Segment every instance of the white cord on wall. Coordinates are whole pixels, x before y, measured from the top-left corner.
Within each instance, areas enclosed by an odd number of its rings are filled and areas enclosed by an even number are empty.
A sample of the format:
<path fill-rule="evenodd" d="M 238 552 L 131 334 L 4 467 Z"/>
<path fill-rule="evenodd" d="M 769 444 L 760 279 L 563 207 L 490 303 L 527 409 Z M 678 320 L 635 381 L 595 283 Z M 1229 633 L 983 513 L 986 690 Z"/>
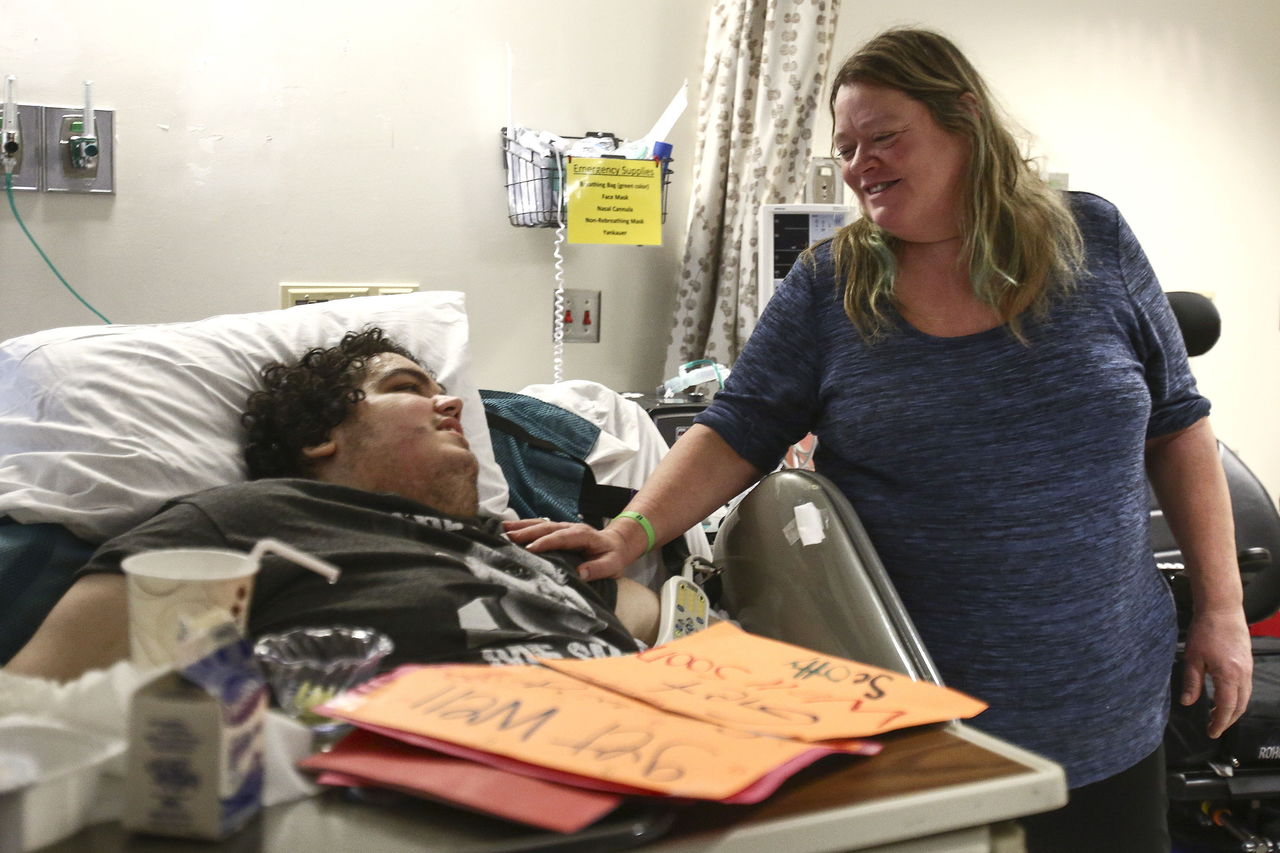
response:
<path fill-rule="evenodd" d="M 563 155 L 557 151 L 557 159 L 559 190 L 555 195 L 554 201 L 557 207 L 558 225 L 553 253 L 555 260 L 555 278 L 557 286 L 554 302 L 553 384 L 563 382 L 563 360 L 565 327 L 564 320 L 565 309 L 564 262 L 562 251 L 566 235 L 566 226 L 563 213 L 564 172 Z"/>

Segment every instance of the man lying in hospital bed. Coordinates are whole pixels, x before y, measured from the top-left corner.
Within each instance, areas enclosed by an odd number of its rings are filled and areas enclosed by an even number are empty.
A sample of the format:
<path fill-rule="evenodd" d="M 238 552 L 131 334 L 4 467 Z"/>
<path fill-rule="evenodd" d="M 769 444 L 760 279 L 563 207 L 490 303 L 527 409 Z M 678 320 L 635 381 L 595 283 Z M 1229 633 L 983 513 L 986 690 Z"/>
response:
<path fill-rule="evenodd" d="M 216 547 L 247 551 L 262 537 L 280 538 L 345 569 L 336 587 L 285 562 L 266 562 L 256 581 L 248 626 L 253 636 L 296 625 L 361 624 L 387 631 L 396 643 L 395 662 L 474 661 L 516 664 L 537 656 L 591 657 L 636 651 L 634 636 L 651 643 L 657 628 L 657 604 L 652 592 L 629 580 L 595 589 L 581 582 L 568 562 L 538 558 L 505 540 L 492 510 L 506 502 L 480 458 L 492 459 L 478 398 L 465 380 L 465 325 L 459 294 L 416 294 L 347 302 L 379 302 L 361 317 L 403 331 L 422 352 L 424 318 L 440 333 L 440 317 L 450 317 L 448 333 L 428 342 L 422 360 L 439 365 L 439 381 L 419 365 L 416 353 L 377 332 L 346 336 L 342 345 L 308 357 L 305 367 L 277 368 L 267 391 L 256 394 L 249 424 L 249 484 L 235 467 L 221 479 L 230 484 L 173 501 L 161 514 L 103 545 L 28 644 L 11 660 L 7 671 L 66 679 L 128 656 L 125 589 L 118 565 L 130 553 L 167 547 Z M 57 495 L 40 466 L 20 423 L 17 448 L 0 466 L 7 512 L 19 520 L 58 521 L 89 540 L 128 526 L 113 504 L 141 468 L 156 467 L 147 454 L 181 449 L 179 438 L 203 425 L 169 422 L 138 425 L 119 418 L 122 434 L 100 438 L 99 443 L 123 445 L 115 458 L 90 463 L 106 474 L 76 496 Z M 213 376 L 237 371 L 187 352 L 175 357 L 155 340 L 129 340 L 144 371 L 149 358 L 174 361 L 154 369 L 186 374 L 187 391 L 205 392 L 198 383 L 208 377 L 212 397 L 234 394 Z M 249 354 L 265 349 L 249 319 L 270 317 L 270 325 L 310 320 L 298 309 L 210 320 L 238 326 Z M 353 321 L 357 305 L 323 305 L 323 332 L 308 328 L 309 342 L 334 342 L 334 324 Z M 206 482 L 225 447 L 188 448 L 191 465 L 179 475 Z M 190 491 L 173 482 L 133 484 L 154 503 Z M 72 446 L 43 462 L 75 468 L 84 463 L 85 449 Z M 292 362 L 301 351 L 297 334 L 274 334 L 271 354 L 293 345 Z M 145 375 L 136 375 L 141 409 L 156 410 Z M 47 400 L 44 409 L 94 407 L 91 401 Z M 58 345 L 36 339 L 19 359 Z M 334 408 L 356 388 L 364 399 Z M 14 419 L 5 417 L 0 424 L 11 435 Z M 130 494 L 125 504 L 147 503 Z M 114 329 L 97 330 L 109 341 Z"/>
<path fill-rule="evenodd" d="M 638 650 L 634 636 L 651 643 L 657 634 L 657 601 L 652 591 L 628 579 L 585 584 L 564 560 L 535 556 L 505 539 L 499 520 L 478 518 L 477 463 L 461 425 L 462 400 L 450 394 L 411 355 L 377 328 L 347 333 L 336 346 L 313 350 L 294 364 L 276 364 L 263 371 L 265 389 L 253 394 L 246 416 L 250 482 L 222 486 L 173 501 L 157 516 L 101 547 L 31 641 L 8 665 L 13 673 L 68 679 L 127 657 L 126 592 L 120 562 L 134 553 L 176 547 L 205 547 L 249 551 L 261 538 L 278 537 L 344 570 L 337 586 L 290 562 L 267 560 L 257 575 L 250 613 L 250 634 L 255 636 L 298 626 L 348 624 L 368 626 L 387 633 L 396 645 L 389 664 L 450 662 L 531 663 L 538 657 L 603 657 Z"/>

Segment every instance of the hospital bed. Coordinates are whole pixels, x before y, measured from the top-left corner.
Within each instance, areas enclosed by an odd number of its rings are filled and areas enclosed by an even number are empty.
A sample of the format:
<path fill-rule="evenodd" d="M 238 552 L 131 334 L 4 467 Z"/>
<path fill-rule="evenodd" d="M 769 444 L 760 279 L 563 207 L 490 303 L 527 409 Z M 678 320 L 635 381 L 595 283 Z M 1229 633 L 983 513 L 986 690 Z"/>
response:
<path fill-rule="evenodd" d="M 871 853 L 1014 853 L 1023 849 L 1015 818 L 1063 805 L 1067 796 L 1060 766 L 954 721 L 883 736 L 884 751 L 877 756 L 819 766 L 797 776 L 765 802 L 750 806 L 638 802 L 575 836 L 553 836 L 421 801 L 356 802 L 335 793 L 269 809 L 247 832 L 222 844 L 192 846 L 200 851 L 280 851 L 409 853 L 413 851 L 619 850 L 637 846 L 665 853 L 787 851 L 867 851 Z M 731 511 L 716 540 L 716 563 L 723 565 L 724 594 L 750 630 L 933 680 L 937 674 L 846 500 L 827 480 L 813 473 L 791 470 L 769 475 Z M 110 824 L 91 827 L 46 853 L 64 853 L 89 849 L 103 853 L 153 849 Z M 822 519 L 823 540 L 804 546 L 788 535 L 798 506 Z"/>
<path fill-rule="evenodd" d="M 469 377 L 465 304 L 460 293 L 436 292 L 356 299 L 179 324 L 50 330 L 0 344 L 0 511 L 9 521 L 0 527 L 0 583 L 7 577 L 18 593 L 0 603 L 0 624 L 30 632 L 92 546 L 152 514 L 167 497 L 243 478 L 237 416 L 263 362 L 290 359 L 310 346 L 327 345 L 347 329 L 376 324 L 436 368 L 442 384 L 464 400 L 463 425 L 481 462 L 480 497 L 485 512 L 502 513 L 507 490 L 488 440 L 477 389 Z M 337 792 L 269 809 L 247 832 L 218 845 L 198 844 L 191 849 L 347 851 L 593 849 L 614 849 L 641 844 L 658 851 L 735 850 L 1014 851 L 1020 849 L 1012 818 L 1060 806 L 1067 795 L 1059 766 L 957 722 L 888 735 L 880 756 L 819 765 L 793 779 L 771 798 L 754 806 L 638 804 L 576 837 L 551 836 L 428 803 L 371 804 L 350 801 Z M 785 470 L 763 480 L 727 517 L 716 540 L 726 603 L 749 630 L 936 681 L 937 673 L 844 497 L 819 475 Z M 87 828 L 49 851 L 156 849 L 109 823 Z M 799 543 L 794 534 L 797 508 L 819 521 L 822 536 Z M 26 638 L 9 634 L 9 653 Z"/>

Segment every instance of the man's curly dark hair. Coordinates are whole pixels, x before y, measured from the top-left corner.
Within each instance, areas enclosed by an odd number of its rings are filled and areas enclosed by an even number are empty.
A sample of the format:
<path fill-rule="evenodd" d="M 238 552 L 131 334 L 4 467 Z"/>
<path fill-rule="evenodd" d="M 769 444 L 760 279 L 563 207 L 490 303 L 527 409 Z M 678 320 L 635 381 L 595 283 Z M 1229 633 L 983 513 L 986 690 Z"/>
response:
<path fill-rule="evenodd" d="M 266 365 L 260 372 L 263 388 L 250 396 L 240 420 L 248 433 L 244 454 L 251 480 L 269 477 L 307 477 L 311 465 L 302 450 L 325 442 L 333 429 L 345 420 L 354 406 L 364 398 L 363 384 L 368 359 L 383 353 L 393 353 L 419 363 L 415 357 L 388 337 L 380 327 L 367 327 L 359 332 L 347 332 L 337 345 L 327 348 L 313 348 L 292 364 L 274 363 Z"/>

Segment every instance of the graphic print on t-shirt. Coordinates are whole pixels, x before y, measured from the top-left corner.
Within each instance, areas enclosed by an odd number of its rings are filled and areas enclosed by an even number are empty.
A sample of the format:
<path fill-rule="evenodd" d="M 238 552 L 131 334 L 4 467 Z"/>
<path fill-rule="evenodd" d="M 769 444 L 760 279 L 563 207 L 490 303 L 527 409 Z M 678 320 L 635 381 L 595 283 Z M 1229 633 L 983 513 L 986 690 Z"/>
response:
<path fill-rule="evenodd" d="M 495 634 L 518 631 L 535 638 L 577 634 L 592 647 L 570 652 L 583 658 L 617 655 L 622 651 L 593 637 L 609 625 L 596 614 L 588 600 L 570 584 L 567 570 L 561 565 L 515 547 L 497 549 L 472 541 L 460 556 L 468 569 L 479 581 L 503 588 L 500 592 L 471 599 L 457 609 L 458 626 L 464 631 L 469 649 L 482 648 L 482 654 L 491 663 L 524 663 L 536 656 L 563 657 L 549 644 L 527 643 L 505 649 L 483 649 L 493 643 Z M 464 526 L 458 522 L 430 516 L 404 516 L 416 522 L 438 529 L 459 530 Z"/>

